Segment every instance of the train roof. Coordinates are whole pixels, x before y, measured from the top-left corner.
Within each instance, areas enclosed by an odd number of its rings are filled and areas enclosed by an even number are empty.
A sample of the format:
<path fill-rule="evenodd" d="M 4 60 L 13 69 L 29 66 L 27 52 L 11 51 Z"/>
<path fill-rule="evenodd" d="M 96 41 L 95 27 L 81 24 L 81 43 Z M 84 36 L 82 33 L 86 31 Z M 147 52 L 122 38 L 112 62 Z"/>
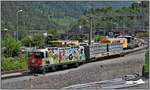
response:
<path fill-rule="evenodd" d="M 77 40 L 57 40 L 55 41 L 50 41 L 53 42 L 80 42 Z"/>
<path fill-rule="evenodd" d="M 48 49 L 46 48 L 41 48 L 39 49 L 33 50 L 33 52 L 41 52 L 48 51 Z"/>
<path fill-rule="evenodd" d="M 126 40 L 126 38 L 108 38 L 108 40 Z"/>
<path fill-rule="evenodd" d="M 131 37 L 133 36 L 126 35 L 124 36 L 118 36 L 118 38 L 121 37 Z"/>

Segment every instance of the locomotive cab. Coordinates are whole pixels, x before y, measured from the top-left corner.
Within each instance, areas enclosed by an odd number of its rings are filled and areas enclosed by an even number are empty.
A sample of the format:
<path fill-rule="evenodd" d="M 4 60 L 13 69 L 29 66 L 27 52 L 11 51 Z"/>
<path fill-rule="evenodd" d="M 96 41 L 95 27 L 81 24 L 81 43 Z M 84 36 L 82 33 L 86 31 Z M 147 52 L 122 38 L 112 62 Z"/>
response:
<path fill-rule="evenodd" d="M 37 69 L 43 70 L 44 69 L 44 65 L 45 63 L 44 62 L 45 58 L 48 58 L 48 50 L 46 49 L 39 49 L 35 50 L 29 53 L 28 65 L 30 66 L 28 66 L 30 71 L 33 71 Z"/>

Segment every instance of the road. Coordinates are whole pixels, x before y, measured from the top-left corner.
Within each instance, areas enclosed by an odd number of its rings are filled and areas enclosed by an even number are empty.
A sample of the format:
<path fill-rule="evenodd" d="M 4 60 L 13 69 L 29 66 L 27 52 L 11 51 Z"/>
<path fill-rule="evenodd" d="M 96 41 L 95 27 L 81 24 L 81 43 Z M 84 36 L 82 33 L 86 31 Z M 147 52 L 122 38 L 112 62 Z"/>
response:
<path fill-rule="evenodd" d="M 82 65 L 77 68 L 67 69 L 68 70 L 58 71 L 45 74 L 47 75 L 31 76 L 18 77 L 16 78 L 6 79 L 2 80 L 2 85 L 1 83 L 2 88 L 15 89 L 21 89 L 19 88 L 28 89 L 39 89 L 37 88 L 46 89 L 50 88 L 53 89 L 59 89 L 70 85 L 84 83 L 92 82 L 97 81 L 103 80 L 103 77 L 100 77 L 100 74 L 103 72 L 100 72 L 101 67 L 100 66 L 105 64 L 109 64 L 113 63 L 120 62 L 133 58 L 143 58 L 144 54 L 145 51 L 140 51 L 135 53 L 133 53 L 130 55 L 126 55 L 126 56 L 113 59 L 106 60 L 102 61 L 100 61 L 89 63 Z M 148 85 L 144 86 L 142 87 L 148 87 L 146 86 Z"/>
<path fill-rule="evenodd" d="M 93 82 L 81 84 L 78 84 L 65 87 L 62 89 L 148 89 L 149 85 L 149 79 L 145 79 L 143 76 L 142 79 L 143 80 L 142 82 L 140 78 L 139 80 L 137 79 L 139 83 L 135 84 L 135 82 L 133 86 L 133 84 L 127 84 L 127 81 L 126 81 L 121 78 L 116 78 L 114 79 L 101 81 L 97 82 Z"/>
<path fill-rule="evenodd" d="M 145 82 L 147 83 L 136 86 L 124 88 L 125 89 L 149 89 L 149 80 L 148 78 Z"/>

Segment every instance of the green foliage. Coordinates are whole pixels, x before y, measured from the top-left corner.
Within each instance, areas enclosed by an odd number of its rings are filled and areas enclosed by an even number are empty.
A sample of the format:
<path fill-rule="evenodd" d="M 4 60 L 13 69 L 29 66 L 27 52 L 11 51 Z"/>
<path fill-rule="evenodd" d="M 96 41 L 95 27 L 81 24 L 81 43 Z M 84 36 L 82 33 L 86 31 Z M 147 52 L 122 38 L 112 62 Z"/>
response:
<path fill-rule="evenodd" d="M 88 17 L 84 16 L 81 16 L 79 20 L 79 25 L 85 26 L 89 26 L 89 23 L 88 25 L 89 21 Z"/>
<path fill-rule="evenodd" d="M 48 30 L 48 35 L 45 39 L 45 43 L 47 44 L 51 44 L 49 42 L 54 40 L 58 40 L 60 35 L 60 31 L 59 30 L 55 28 L 52 28 Z"/>
<path fill-rule="evenodd" d="M 82 15 L 84 11 L 87 11 L 92 8 L 102 8 L 105 3 L 106 7 L 112 5 L 120 4 L 123 2 L 64 2 L 66 1 L 59 2 L 55 1 L 49 2 L 50 1 L 43 2 L 39 1 L 35 2 L 29 1 L 25 2 L 7 1 L 2 1 L 1 8 L 2 16 L 1 20 L 2 24 L 2 28 L 7 28 L 10 30 L 16 30 L 16 25 L 18 21 L 18 27 L 19 31 L 24 30 L 47 30 L 50 28 L 59 28 L 57 29 L 64 31 L 69 29 L 70 23 L 74 22 L 74 20 L 78 20 L 78 18 Z M 18 20 L 17 19 L 17 12 L 20 8 L 21 9 L 24 11 L 18 13 Z M 127 6 L 131 4 L 126 5 Z"/>
<path fill-rule="evenodd" d="M 10 35 L 6 35 L 3 39 L 2 37 L 2 47 L 6 48 L 4 50 L 4 56 L 7 57 L 11 57 L 18 56 L 19 51 L 21 46 L 21 43 L 11 36 Z"/>
<path fill-rule="evenodd" d="M 144 13 L 145 17 L 144 19 L 144 23 L 146 27 L 149 27 L 149 5 L 147 1 L 142 1 L 142 5 L 139 5 L 135 2 L 118 2 L 68 2 L 8 2 L 2 1 L 2 7 L 1 5 L 2 14 L 1 23 L 2 29 L 6 28 L 9 30 L 16 30 L 16 25 L 18 21 L 18 24 L 18 30 L 22 31 L 33 30 L 47 30 L 50 28 L 56 28 L 60 31 L 58 32 L 63 32 L 63 33 L 69 30 L 77 28 L 80 25 L 87 26 L 85 27 L 90 27 L 90 24 L 89 15 L 91 15 L 94 17 L 93 20 L 94 25 L 93 29 L 101 27 L 103 27 L 109 30 L 113 27 L 117 27 L 118 26 L 122 27 L 125 26 L 129 28 L 133 28 L 135 25 L 140 26 L 142 22 L 138 21 L 134 21 L 130 19 L 119 17 L 115 17 L 120 14 L 122 15 L 131 14 Z M 17 19 L 17 12 L 20 8 L 24 11 L 18 13 L 18 20 Z M 113 16 L 110 18 L 100 18 L 103 16 L 108 16 Z M 128 7 L 126 7 L 130 5 L 132 6 Z M 118 7 L 116 8 L 114 10 L 114 7 Z M 113 24 L 116 23 L 118 24 Z"/>
<path fill-rule="evenodd" d="M 48 30 L 48 34 L 50 34 L 54 36 L 57 36 L 59 34 L 59 30 L 55 28 L 50 29 Z"/>
<path fill-rule="evenodd" d="M 105 37 L 103 36 L 99 36 L 101 35 L 97 36 L 96 35 L 95 41 L 98 42 L 103 38 Z"/>
<path fill-rule="evenodd" d="M 27 61 L 28 61 L 26 56 L 23 55 L 21 58 L 16 58 L 18 59 L 14 58 L 2 58 L 1 63 L 2 66 L 1 67 L 2 69 L 0 70 L 5 71 L 12 71 L 23 70 L 27 70 L 28 66 L 27 65 Z"/>
<path fill-rule="evenodd" d="M 23 45 L 29 47 L 33 46 L 34 42 L 33 41 L 33 36 L 25 36 L 21 41 Z"/>
<path fill-rule="evenodd" d="M 93 9 L 93 8 L 90 10 L 85 12 L 83 16 L 82 15 L 78 21 L 79 25 L 87 26 L 90 27 L 90 17 L 92 17 L 92 21 L 94 24 L 93 30 L 94 29 L 102 27 L 106 29 L 104 30 L 110 30 L 115 27 L 115 28 L 118 27 L 127 27 L 129 28 L 142 27 L 142 24 L 141 19 L 138 18 L 138 19 L 134 17 L 133 19 L 133 17 L 129 17 L 130 15 L 134 15 L 135 17 L 135 15 L 143 13 L 144 15 L 144 19 L 145 27 L 149 28 L 148 27 L 148 6 L 143 0 L 143 6 L 138 4 L 139 3 L 134 3 L 129 7 L 125 7 L 117 9 L 113 9 L 112 7 L 102 8 Z"/>
<path fill-rule="evenodd" d="M 78 35 L 69 35 L 69 39 L 74 40 L 79 40 L 80 38 L 80 36 Z"/>
<path fill-rule="evenodd" d="M 81 35 L 74 35 L 70 34 L 69 36 L 68 34 L 68 39 L 71 40 L 79 40 L 77 41 L 82 42 L 87 38 L 85 36 Z"/>
<path fill-rule="evenodd" d="M 35 35 L 29 35 L 24 37 L 21 41 L 24 46 L 30 47 L 39 46 L 43 45 L 45 41 L 45 37 L 43 35 L 37 34 Z"/>
<path fill-rule="evenodd" d="M 42 35 L 37 35 L 39 34 L 33 36 L 34 38 L 34 46 L 39 46 L 43 45 L 45 41 L 45 37 Z"/>
<path fill-rule="evenodd" d="M 145 55 L 144 68 L 144 72 L 149 72 L 149 53 L 146 53 Z"/>

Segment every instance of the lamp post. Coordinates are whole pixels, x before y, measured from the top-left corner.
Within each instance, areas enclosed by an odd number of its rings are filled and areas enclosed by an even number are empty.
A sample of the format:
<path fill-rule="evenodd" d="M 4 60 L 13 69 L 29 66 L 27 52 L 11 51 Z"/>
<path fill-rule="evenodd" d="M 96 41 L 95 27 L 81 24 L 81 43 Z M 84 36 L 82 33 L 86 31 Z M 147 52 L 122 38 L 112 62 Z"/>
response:
<path fill-rule="evenodd" d="M 18 10 L 17 13 L 17 41 L 18 39 L 18 16 L 19 12 L 22 12 L 24 10 Z"/>

